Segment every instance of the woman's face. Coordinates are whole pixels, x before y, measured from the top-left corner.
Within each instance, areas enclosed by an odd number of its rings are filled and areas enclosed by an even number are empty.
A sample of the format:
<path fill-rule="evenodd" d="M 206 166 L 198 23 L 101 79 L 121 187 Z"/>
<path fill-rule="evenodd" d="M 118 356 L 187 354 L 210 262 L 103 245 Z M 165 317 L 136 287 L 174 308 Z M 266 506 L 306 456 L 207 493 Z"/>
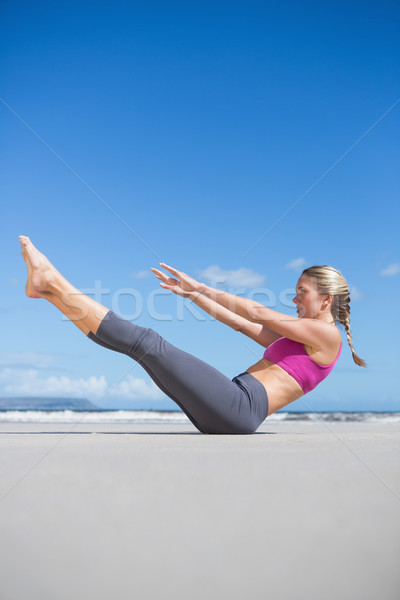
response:
<path fill-rule="evenodd" d="M 302 275 L 299 279 L 296 286 L 296 291 L 297 293 L 293 300 L 295 304 L 299 318 L 316 318 L 320 310 L 322 301 L 322 296 L 318 294 L 317 289 L 311 278 L 304 275 Z"/>

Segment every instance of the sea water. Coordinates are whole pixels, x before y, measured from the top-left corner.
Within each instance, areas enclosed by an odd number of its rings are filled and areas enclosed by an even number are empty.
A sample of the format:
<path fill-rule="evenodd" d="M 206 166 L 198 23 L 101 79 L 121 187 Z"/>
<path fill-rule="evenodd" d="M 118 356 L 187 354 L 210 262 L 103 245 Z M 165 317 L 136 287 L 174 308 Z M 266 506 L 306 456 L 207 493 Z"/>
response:
<path fill-rule="evenodd" d="M 116 410 L 90 411 L 59 410 L 49 411 L 27 410 L 1 410 L 0 415 L 0 423 L 114 423 L 183 424 L 190 423 L 184 412 L 178 411 Z M 286 412 L 280 411 L 267 417 L 268 422 L 298 421 L 311 423 L 316 422 L 354 422 L 385 423 L 400 423 L 400 412 Z"/>

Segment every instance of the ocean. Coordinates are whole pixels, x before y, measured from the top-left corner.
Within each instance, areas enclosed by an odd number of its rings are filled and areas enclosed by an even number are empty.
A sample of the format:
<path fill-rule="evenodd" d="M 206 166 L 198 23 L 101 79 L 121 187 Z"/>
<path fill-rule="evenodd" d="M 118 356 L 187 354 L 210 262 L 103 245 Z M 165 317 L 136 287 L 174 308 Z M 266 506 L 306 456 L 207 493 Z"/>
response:
<path fill-rule="evenodd" d="M 164 424 L 173 423 L 177 424 L 191 423 L 185 414 L 180 411 L 113 410 L 91 411 L 67 410 L 0 410 L 0 423 L 131 423 Z M 280 411 L 271 415 L 267 418 L 268 422 L 275 422 L 296 421 L 313 423 L 322 421 L 327 422 L 358 422 L 381 423 L 400 423 L 400 412 L 324 412 L 318 413 L 296 412 L 286 412 Z"/>

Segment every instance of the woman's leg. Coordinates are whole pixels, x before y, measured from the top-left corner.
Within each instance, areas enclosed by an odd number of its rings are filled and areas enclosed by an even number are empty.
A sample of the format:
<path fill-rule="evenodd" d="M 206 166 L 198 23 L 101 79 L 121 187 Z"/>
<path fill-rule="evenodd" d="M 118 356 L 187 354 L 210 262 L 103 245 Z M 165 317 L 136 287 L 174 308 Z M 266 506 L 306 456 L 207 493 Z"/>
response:
<path fill-rule="evenodd" d="M 253 433 L 268 414 L 268 399 L 264 388 L 261 383 L 248 373 L 243 374 L 232 381 L 209 365 L 187 353 L 180 350 L 167 342 L 153 330 L 140 327 L 122 319 L 106 308 L 83 294 L 69 283 L 33 245 L 27 237 L 21 236 L 22 252 L 28 268 L 28 278 L 26 290 L 28 297 L 44 298 L 52 303 L 92 340 L 110 349 L 126 354 L 138 362 L 148 373 L 159 387 L 180 406 L 198 429 L 205 433 Z"/>
<path fill-rule="evenodd" d="M 96 335 L 89 333 L 89 338 L 101 345 L 128 355 L 141 365 L 149 374 L 158 387 L 178 404 L 198 429 L 204 433 L 253 433 L 268 415 L 268 399 L 265 389 L 260 382 L 248 373 L 243 373 L 232 381 L 210 365 L 170 344 L 155 331 L 137 326 L 109 311 L 99 327 Z"/>
<path fill-rule="evenodd" d="M 22 254 L 27 266 L 28 276 L 26 287 L 27 296 L 33 298 L 44 298 L 53 304 L 66 316 L 86 335 L 91 331 L 95 334 L 104 317 L 107 313 L 108 309 L 82 293 L 68 282 L 49 261 L 32 243 L 28 237 L 20 236 Z"/>

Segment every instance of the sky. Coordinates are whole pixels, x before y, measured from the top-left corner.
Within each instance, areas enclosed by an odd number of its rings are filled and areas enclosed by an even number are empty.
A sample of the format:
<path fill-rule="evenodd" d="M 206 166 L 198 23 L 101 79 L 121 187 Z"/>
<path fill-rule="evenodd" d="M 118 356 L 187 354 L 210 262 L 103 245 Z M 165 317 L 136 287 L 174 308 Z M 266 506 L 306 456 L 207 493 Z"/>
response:
<path fill-rule="evenodd" d="M 163 261 L 207 283 L 259 301 L 294 317 L 293 290 L 303 267 L 327 263 L 341 270 L 351 290 L 351 326 L 355 351 L 369 364 L 366 370 L 355 365 L 343 334 L 343 353 L 332 374 L 313 391 L 290 406 L 290 410 L 400 410 L 398 363 L 400 252 L 399 248 L 400 68 L 400 5 L 395 1 L 238 1 L 24 2 L 4 0 L 0 6 L 0 127 L 2 296 L 1 300 L 0 397 L 41 396 L 87 398 L 102 408 L 174 408 L 173 403 L 155 387 L 145 372 L 128 357 L 105 350 L 93 343 L 46 301 L 29 299 L 24 295 L 25 265 L 20 254 L 18 234 L 28 235 L 73 285 L 135 323 L 155 329 L 170 342 L 204 360 L 232 378 L 262 358 L 263 347 L 201 313 L 198 308 L 160 288 L 149 268 Z"/>

